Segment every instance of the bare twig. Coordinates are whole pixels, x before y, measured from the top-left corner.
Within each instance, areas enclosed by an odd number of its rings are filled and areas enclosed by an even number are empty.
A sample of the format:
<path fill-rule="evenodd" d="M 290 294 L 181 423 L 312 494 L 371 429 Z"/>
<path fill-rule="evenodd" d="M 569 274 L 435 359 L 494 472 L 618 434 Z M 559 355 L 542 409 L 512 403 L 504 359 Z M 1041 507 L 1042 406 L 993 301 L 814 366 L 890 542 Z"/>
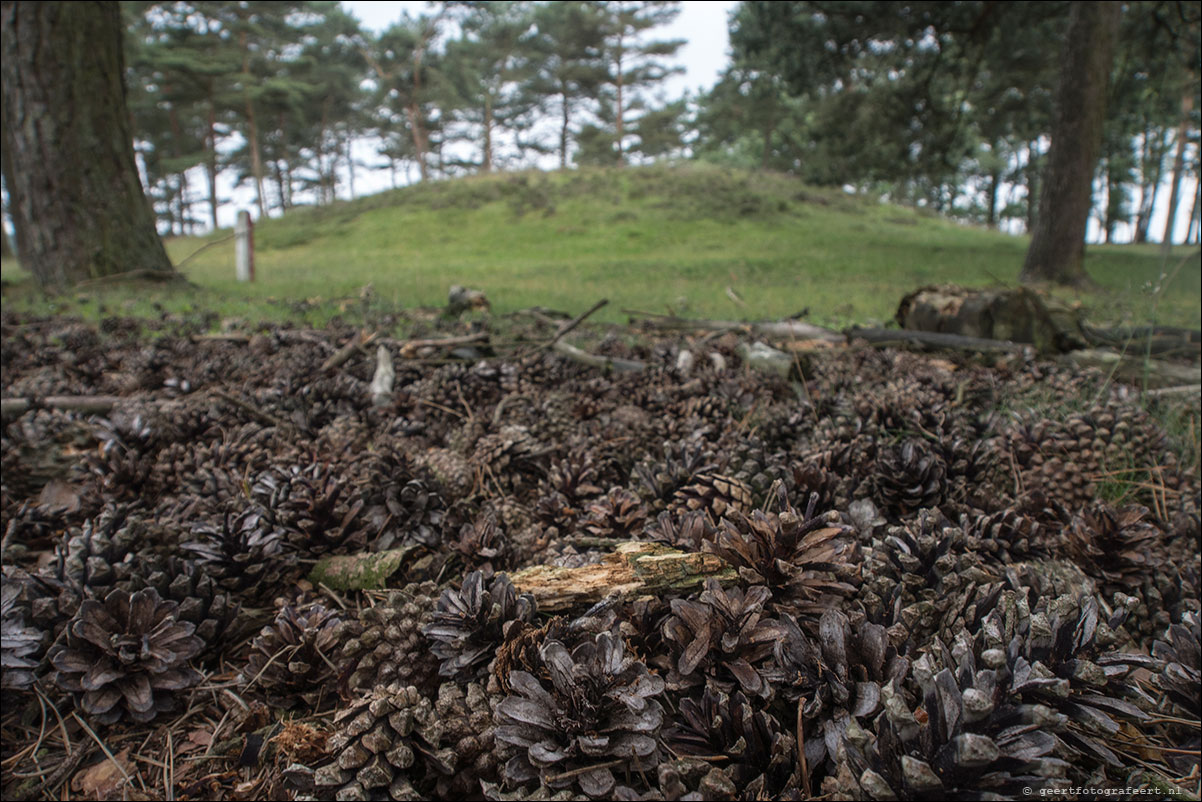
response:
<path fill-rule="evenodd" d="M 368 334 L 362 333 L 354 337 L 323 362 L 319 369 L 323 372 L 333 369 L 342 365 L 358 351 L 370 344 L 376 337 L 376 333 Z"/>
<path fill-rule="evenodd" d="M 223 391 L 215 389 L 211 391 L 212 395 L 233 405 L 254 417 L 267 425 L 283 428 L 284 422 L 277 418 L 257 408 L 250 404 Z"/>
<path fill-rule="evenodd" d="M 217 245 L 220 245 L 233 239 L 237 236 L 236 233 L 206 244 L 194 251 L 174 266 L 177 271 L 190 261 L 203 252 Z"/>
<path fill-rule="evenodd" d="M 563 338 L 567 334 L 576 328 L 586 319 L 594 313 L 608 304 L 608 299 L 602 298 L 586 311 L 565 324 L 561 326 L 553 338 L 545 344 L 544 348 L 551 348 Z"/>

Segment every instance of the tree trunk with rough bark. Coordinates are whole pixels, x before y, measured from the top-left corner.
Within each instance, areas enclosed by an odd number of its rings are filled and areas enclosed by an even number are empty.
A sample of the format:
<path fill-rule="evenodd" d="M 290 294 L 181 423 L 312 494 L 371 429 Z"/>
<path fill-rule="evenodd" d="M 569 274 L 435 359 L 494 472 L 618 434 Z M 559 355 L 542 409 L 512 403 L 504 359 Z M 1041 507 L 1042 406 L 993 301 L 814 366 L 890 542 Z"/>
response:
<path fill-rule="evenodd" d="M 11 167 L 11 211 L 23 264 L 43 287 L 60 289 L 83 280 L 133 271 L 172 271 L 172 267 L 157 233 L 153 211 L 143 191 L 135 161 L 125 93 L 121 11 L 118 2 L 8 2 L 0 3 L 5 152 Z"/>
<path fill-rule="evenodd" d="M 1088 280 L 1083 267 L 1085 233 L 1092 202 L 1092 182 L 1100 151 L 1108 82 L 1122 9 L 1118 3 L 1079 2 L 1072 3 L 1066 36 L 1049 153 L 1040 196 L 1039 212 L 1020 278 L 1024 282 L 1082 283 Z"/>
<path fill-rule="evenodd" d="M 1162 243 L 1162 254 L 1166 256 L 1171 253 L 1173 235 L 1179 203 L 1180 189 L 1185 163 L 1185 148 L 1189 130 L 1189 125 L 1193 104 L 1193 95 L 1188 91 L 1183 95 L 1181 120 L 1178 127 L 1173 172 L 1171 182 L 1170 197 L 1166 217 L 1166 221 Z"/>

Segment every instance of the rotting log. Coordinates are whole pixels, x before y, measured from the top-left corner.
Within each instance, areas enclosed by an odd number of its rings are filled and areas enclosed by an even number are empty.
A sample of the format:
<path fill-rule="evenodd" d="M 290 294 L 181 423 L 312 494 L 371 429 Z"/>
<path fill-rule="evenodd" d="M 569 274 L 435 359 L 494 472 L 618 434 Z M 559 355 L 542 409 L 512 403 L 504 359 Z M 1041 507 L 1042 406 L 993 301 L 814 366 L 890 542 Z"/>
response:
<path fill-rule="evenodd" d="M 536 566 L 512 574 L 511 579 L 518 591 L 533 595 L 540 611 L 558 611 L 594 604 L 615 594 L 623 598 L 687 591 L 700 587 L 711 577 L 725 583 L 737 580 L 736 571 L 715 554 L 682 552 L 660 544 L 645 542 L 621 542 L 614 552 L 595 564 L 572 568 Z"/>

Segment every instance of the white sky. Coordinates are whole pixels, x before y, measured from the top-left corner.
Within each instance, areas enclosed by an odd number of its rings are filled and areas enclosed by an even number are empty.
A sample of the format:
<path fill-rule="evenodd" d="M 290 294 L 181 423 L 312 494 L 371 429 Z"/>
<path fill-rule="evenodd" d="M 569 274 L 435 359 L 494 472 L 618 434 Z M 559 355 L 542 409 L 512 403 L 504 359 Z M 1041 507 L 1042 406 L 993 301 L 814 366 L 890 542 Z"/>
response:
<path fill-rule="evenodd" d="M 666 99 L 675 100 L 686 90 L 694 92 L 711 88 L 729 60 L 728 14 L 739 4 L 736 0 L 685 0 L 681 5 L 681 12 L 672 24 L 648 31 L 648 36 L 658 39 L 683 39 L 687 41 L 673 61 L 686 67 L 686 74 L 672 77 L 666 84 Z M 415 16 L 429 9 L 429 3 L 411 0 L 343 0 L 342 5 L 363 23 L 366 28 L 378 33 L 400 19 L 403 9 Z"/>

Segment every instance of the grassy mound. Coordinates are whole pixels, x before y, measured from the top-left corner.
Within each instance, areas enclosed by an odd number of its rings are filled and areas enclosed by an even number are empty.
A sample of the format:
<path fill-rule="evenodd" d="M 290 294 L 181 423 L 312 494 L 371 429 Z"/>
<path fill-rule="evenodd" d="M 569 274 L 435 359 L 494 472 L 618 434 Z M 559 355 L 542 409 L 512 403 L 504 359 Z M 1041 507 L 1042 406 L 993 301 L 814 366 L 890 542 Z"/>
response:
<path fill-rule="evenodd" d="M 691 164 L 478 176 L 416 185 L 326 207 L 299 209 L 257 225 L 256 283 L 240 287 L 234 280 L 232 241 L 198 253 L 183 269 L 203 293 L 154 289 L 89 297 L 76 311 L 88 315 L 87 304 L 117 305 L 126 314 L 162 309 L 186 311 L 198 303 L 223 315 L 297 319 L 314 324 L 342 312 L 369 282 L 378 302 L 395 307 L 442 304 L 449 284 L 463 284 L 485 290 L 498 313 L 538 305 L 577 311 L 604 296 L 612 303 L 598 318 L 621 319 L 624 307 L 698 317 L 765 319 L 807 312 L 810 321 L 833 326 L 889 320 L 902 294 L 922 284 L 950 282 L 971 286 L 1015 284 L 1027 243 L 1026 239 L 953 223 L 927 213 L 806 186 L 784 176 Z M 1088 249 L 1086 268 L 1099 287 L 1079 297 L 1098 321 L 1200 325 L 1202 288 L 1198 253 L 1163 263 L 1157 246 L 1101 246 Z M 202 238 L 173 239 L 168 248 L 177 263 L 229 231 Z M 6 293 L 6 302 L 37 303 L 18 290 Z M 6 264 L 3 277 L 11 281 L 25 274 Z"/>

